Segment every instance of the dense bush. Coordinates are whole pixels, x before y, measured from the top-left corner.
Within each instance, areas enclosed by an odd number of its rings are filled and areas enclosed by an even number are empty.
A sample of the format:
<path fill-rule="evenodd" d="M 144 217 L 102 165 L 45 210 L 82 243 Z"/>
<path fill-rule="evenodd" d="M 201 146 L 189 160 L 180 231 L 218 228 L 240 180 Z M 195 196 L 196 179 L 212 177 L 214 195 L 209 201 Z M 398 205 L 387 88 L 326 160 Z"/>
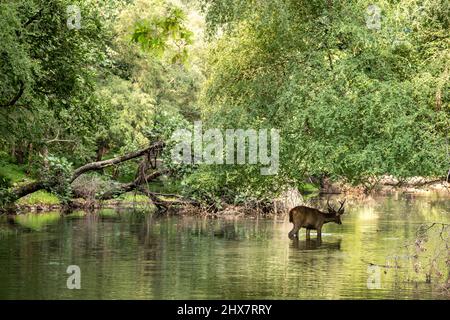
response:
<path fill-rule="evenodd" d="M 366 24 L 366 14 L 370 1 L 358 0 L 341 2 L 291 1 L 267 1 L 255 6 L 253 2 L 204 0 L 206 16 L 213 42 L 209 55 L 209 75 L 201 97 L 204 121 L 209 127 L 226 128 L 278 128 L 281 136 L 280 157 L 280 169 L 277 176 L 259 177 L 258 170 L 246 166 L 206 167 L 202 174 L 222 177 L 214 180 L 236 195 L 247 189 L 258 196 L 260 190 L 267 194 L 285 184 L 300 185 L 306 177 L 324 175 L 358 184 L 384 174 L 391 174 L 401 178 L 415 176 L 444 176 L 448 169 L 448 156 L 445 151 L 450 124 L 449 91 L 449 63 L 450 53 L 448 49 L 449 5 L 439 0 L 419 1 L 381 2 L 381 29 L 369 29 Z"/>
<path fill-rule="evenodd" d="M 61 202 L 66 204 L 71 198 L 72 192 L 71 183 L 70 183 L 73 171 L 71 163 L 69 163 L 67 159 L 53 156 L 48 156 L 45 161 L 47 163 L 43 165 L 43 169 L 40 174 L 40 180 L 44 182 L 45 188 L 58 197 Z"/>

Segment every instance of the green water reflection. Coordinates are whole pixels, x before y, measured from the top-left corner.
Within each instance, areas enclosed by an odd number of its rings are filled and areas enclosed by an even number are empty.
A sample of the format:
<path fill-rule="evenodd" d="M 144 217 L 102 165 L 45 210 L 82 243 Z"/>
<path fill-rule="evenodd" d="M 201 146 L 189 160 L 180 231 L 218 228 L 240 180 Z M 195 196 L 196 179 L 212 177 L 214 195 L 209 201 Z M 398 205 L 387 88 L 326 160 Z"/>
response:
<path fill-rule="evenodd" d="M 388 257 L 399 253 L 401 246 L 414 240 L 418 226 L 425 222 L 450 222 L 450 200 L 443 198 L 390 198 L 360 201 L 348 201 L 348 210 L 341 226 L 329 224 L 323 228 L 322 243 L 317 243 L 313 234 L 310 243 L 304 239 L 304 231 L 300 233 L 300 242 L 291 242 L 286 235 L 292 226 L 285 217 L 274 219 L 251 218 L 241 219 L 210 219 L 187 217 L 157 217 L 142 212 L 104 211 L 93 214 L 77 212 L 65 217 L 57 213 L 0 218 L 0 299 L 246 299 L 258 298 L 273 299 L 281 298 L 290 299 L 417 299 L 446 298 L 435 284 L 426 283 L 421 277 L 412 277 L 406 262 L 403 268 L 382 269 L 380 289 L 368 289 L 368 263 L 384 265 Z M 66 286 L 68 264 L 81 267 L 81 290 L 69 290 Z"/>

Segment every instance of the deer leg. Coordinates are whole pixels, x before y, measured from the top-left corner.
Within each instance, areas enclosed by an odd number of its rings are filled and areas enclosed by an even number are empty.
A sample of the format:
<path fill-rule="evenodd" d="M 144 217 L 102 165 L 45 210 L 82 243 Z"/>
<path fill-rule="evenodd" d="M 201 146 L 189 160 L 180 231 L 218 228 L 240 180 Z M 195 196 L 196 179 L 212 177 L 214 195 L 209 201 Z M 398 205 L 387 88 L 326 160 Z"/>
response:
<path fill-rule="evenodd" d="M 306 239 L 309 240 L 310 238 L 310 229 L 306 229 Z"/>
<path fill-rule="evenodd" d="M 321 228 L 318 228 L 317 231 L 317 239 L 320 240 L 321 240 Z"/>
<path fill-rule="evenodd" d="M 293 229 L 290 231 L 288 235 L 290 239 L 298 239 L 298 234 L 300 227 L 295 225 L 294 225 Z"/>

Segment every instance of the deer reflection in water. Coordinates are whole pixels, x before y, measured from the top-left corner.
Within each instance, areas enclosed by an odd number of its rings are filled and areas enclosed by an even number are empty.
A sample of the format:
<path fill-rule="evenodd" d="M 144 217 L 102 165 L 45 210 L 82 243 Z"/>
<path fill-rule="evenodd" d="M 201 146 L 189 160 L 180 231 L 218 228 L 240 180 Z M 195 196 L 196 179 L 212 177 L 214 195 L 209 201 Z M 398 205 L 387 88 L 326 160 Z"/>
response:
<path fill-rule="evenodd" d="M 341 243 L 342 239 L 337 239 L 337 241 L 333 242 L 324 242 L 319 238 L 311 240 L 309 238 L 303 241 L 298 239 L 299 238 L 295 238 L 292 242 L 292 247 L 296 249 L 303 250 L 329 249 L 332 250 L 340 250 L 341 248 Z"/>

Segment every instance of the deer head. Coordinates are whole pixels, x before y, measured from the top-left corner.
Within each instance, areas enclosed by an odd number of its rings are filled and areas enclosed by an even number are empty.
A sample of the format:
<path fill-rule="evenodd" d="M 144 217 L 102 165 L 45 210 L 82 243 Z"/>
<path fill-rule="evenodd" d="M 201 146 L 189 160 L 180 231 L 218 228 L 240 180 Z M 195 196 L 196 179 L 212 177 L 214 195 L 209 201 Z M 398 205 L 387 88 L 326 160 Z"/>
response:
<path fill-rule="evenodd" d="M 327 200 L 328 214 L 333 215 L 335 219 L 334 222 L 336 222 L 338 224 L 342 224 L 342 222 L 340 217 L 343 213 L 344 215 L 344 205 L 346 200 L 345 199 L 341 202 L 342 201 L 339 201 L 340 205 L 339 209 L 336 212 L 336 209 L 329 204 L 329 200 Z"/>

